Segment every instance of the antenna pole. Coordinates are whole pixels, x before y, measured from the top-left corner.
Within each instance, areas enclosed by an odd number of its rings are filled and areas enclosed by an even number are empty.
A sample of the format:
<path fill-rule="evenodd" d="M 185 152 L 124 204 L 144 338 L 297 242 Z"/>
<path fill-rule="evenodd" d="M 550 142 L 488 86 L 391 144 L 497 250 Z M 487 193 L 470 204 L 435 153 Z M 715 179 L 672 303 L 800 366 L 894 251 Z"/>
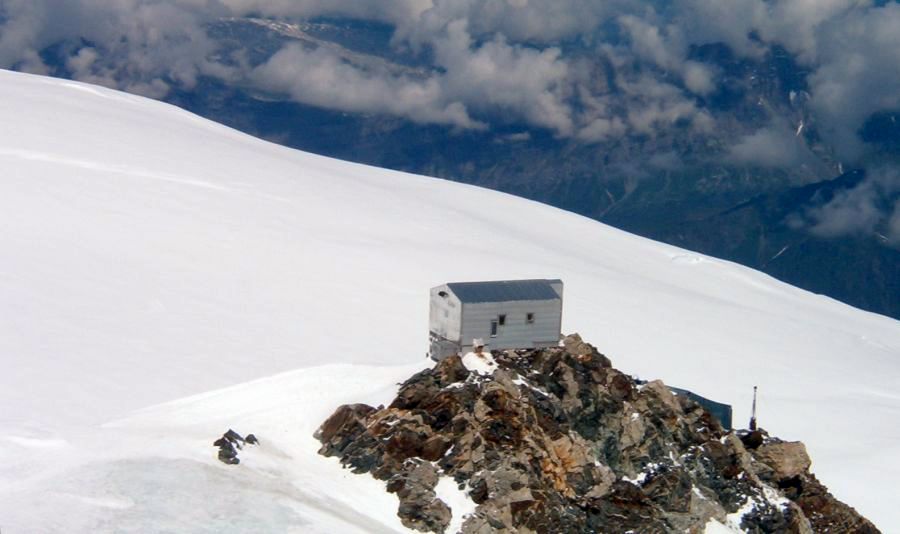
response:
<path fill-rule="evenodd" d="M 753 386 L 753 394 L 752 413 L 749 425 L 749 430 L 753 431 L 757 430 L 756 410 L 757 398 L 757 386 Z"/>

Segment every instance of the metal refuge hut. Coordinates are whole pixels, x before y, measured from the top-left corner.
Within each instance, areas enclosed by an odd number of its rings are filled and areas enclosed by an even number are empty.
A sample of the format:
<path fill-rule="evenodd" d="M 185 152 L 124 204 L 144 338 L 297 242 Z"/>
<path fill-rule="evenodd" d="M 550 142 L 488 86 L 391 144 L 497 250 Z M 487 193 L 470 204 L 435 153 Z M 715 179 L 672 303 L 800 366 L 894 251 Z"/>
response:
<path fill-rule="evenodd" d="M 440 360 L 454 354 L 463 354 L 471 350 L 473 338 L 483 339 L 488 349 L 493 350 L 552 347 L 559 343 L 561 328 L 563 282 L 558 279 L 517 280 L 447 283 L 430 289 L 430 347 L 429 354 L 433 360 Z"/>

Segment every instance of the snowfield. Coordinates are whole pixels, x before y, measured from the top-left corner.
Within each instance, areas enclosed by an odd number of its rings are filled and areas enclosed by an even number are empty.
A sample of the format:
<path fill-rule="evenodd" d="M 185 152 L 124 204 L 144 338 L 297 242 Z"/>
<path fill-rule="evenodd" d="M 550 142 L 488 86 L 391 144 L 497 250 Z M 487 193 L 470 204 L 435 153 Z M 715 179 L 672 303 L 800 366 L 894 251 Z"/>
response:
<path fill-rule="evenodd" d="M 783 284 L 747 268 L 646 240 L 557 209 L 484 189 L 332 160 L 263 142 L 159 102 L 78 83 L 0 71 L 0 506 L 0 529 L 4 534 L 44 532 L 399 532 L 395 500 L 378 481 L 342 470 L 336 460 L 319 457 L 312 432 L 342 402 L 389 402 L 398 382 L 426 365 L 428 288 L 449 281 L 560 277 L 565 281 L 564 332 L 578 332 L 610 357 L 616 367 L 645 379 L 657 378 L 734 406 L 735 424 L 747 424 L 753 384 L 760 387 L 759 422 L 774 435 L 806 442 L 817 474 L 830 489 L 887 532 L 900 531 L 900 391 L 900 323 Z M 212 442 L 229 428 L 258 436 L 262 445 L 244 450 L 239 467 L 219 463 Z M 441 492 L 460 499 L 445 483 Z"/>

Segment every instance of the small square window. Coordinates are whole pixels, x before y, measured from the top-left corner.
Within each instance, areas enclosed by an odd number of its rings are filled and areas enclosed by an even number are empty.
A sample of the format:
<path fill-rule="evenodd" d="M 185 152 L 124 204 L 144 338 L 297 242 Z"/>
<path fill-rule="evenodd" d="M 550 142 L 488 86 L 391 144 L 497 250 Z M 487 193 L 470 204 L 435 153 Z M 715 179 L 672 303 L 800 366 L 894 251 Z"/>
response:
<path fill-rule="evenodd" d="M 504 326 L 506 322 L 506 316 L 505 314 L 501 314 L 498 318 L 498 322 L 499 326 Z"/>
<path fill-rule="evenodd" d="M 534 313 L 527 313 L 526 318 L 526 322 L 530 324 L 533 323 L 534 323 Z"/>

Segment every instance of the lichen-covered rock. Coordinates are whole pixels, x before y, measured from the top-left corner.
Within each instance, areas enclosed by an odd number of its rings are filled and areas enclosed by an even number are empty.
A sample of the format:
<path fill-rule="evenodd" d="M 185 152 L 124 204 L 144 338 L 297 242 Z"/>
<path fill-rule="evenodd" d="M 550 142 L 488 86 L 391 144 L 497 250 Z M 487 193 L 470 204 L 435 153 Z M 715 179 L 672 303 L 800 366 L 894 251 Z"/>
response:
<path fill-rule="evenodd" d="M 563 341 L 564 348 L 494 352 L 499 368 L 489 376 L 469 372 L 455 356 L 407 379 L 389 407 L 377 409 L 358 404 L 339 407 L 317 432 L 321 454 L 338 457 L 345 466 L 381 479 L 400 500 L 398 515 L 405 526 L 425 532 L 445 532 L 454 513 L 433 491 L 441 477 L 451 477 L 476 505 L 475 513 L 462 523 L 463 533 L 514 532 L 646 532 L 702 532 L 710 518 L 724 521 L 727 514 L 739 514 L 741 527 L 750 532 L 878 532 L 869 522 L 832 497 L 808 471 L 809 459 L 802 444 L 781 442 L 760 432 L 754 437 L 726 432 L 714 417 L 686 397 L 674 394 L 660 381 L 641 384 L 615 369 L 597 349 L 574 334 Z"/>

